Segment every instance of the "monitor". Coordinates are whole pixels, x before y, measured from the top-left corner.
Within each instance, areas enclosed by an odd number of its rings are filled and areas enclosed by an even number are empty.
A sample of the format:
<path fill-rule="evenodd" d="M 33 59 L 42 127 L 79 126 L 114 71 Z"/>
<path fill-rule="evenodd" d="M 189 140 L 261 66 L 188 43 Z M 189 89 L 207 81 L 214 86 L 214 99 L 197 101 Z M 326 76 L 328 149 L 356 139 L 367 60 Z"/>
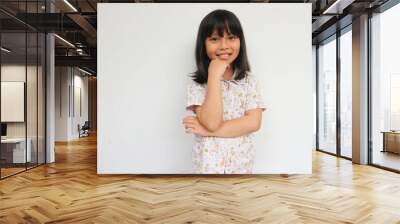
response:
<path fill-rule="evenodd" d="M 1 123 L 1 136 L 7 136 L 7 124 L 5 123 Z"/>

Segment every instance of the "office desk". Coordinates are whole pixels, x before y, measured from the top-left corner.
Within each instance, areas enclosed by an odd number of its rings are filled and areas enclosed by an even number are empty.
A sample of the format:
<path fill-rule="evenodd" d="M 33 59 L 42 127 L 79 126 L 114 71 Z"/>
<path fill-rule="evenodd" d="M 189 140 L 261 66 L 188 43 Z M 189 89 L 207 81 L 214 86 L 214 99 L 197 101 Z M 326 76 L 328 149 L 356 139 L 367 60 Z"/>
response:
<path fill-rule="evenodd" d="M 7 138 L 5 139 L 1 139 L 1 155 L 2 159 L 4 159 L 6 163 L 20 163 L 31 162 L 31 146 L 32 142 L 30 138 L 27 138 L 27 143 L 28 141 L 26 153 L 25 155 L 25 138 Z"/>
<path fill-rule="evenodd" d="M 385 131 L 380 133 L 383 133 L 383 151 L 381 152 L 390 152 L 400 154 L 400 132 Z"/>

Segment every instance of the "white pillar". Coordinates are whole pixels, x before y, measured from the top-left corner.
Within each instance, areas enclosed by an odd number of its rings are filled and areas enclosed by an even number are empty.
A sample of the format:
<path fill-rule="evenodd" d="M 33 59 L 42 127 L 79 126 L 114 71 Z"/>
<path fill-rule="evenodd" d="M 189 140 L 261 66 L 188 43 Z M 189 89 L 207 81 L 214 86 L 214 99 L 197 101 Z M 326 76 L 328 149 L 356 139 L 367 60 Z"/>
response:
<path fill-rule="evenodd" d="M 46 35 L 46 63 L 47 61 L 46 70 L 46 163 L 50 163 L 55 162 L 55 146 L 54 142 L 55 126 L 55 49 L 54 34 L 50 33 Z M 52 3 L 48 0 L 46 6 L 47 8 L 47 12 L 54 12 L 54 7 Z"/>
<path fill-rule="evenodd" d="M 352 103 L 352 162 L 359 164 L 368 164 L 368 15 L 364 14 L 354 19 L 352 25 L 352 75 L 352 92 L 353 96 Z"/>

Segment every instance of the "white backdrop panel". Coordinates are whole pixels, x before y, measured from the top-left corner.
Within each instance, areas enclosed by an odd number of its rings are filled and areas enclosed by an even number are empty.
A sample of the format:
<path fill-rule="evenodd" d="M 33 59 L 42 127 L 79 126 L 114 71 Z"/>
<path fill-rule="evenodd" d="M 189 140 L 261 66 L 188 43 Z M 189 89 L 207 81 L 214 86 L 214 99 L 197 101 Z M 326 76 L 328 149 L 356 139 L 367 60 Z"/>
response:
<path fill-rule="evenodd" d="M 311 67 L 311 4 L 271 4 L 249 3 L 241 4 L 223 3 L 201 4 L 156 4 L 152 3 L 130 4 L 98 4 L 98 155 L 98 174 L 180 174 L 193 173 L 192 168 L 191 152 L 193 137 L 186 133 L 181 123 L 183 117 L 189 113 L 185 112 L 187 75 L 195 70 L 194 48 L 197 30 L 202 18 L 212 10 L 220 8 L 229 10 L 236 14 L 241 22 L 246 40 L 248 55 L 253 74 L 260 80 L 263 98 L 268 109 L 263 114 L 262 128 L 257 132 L 255 140 L 256 158 L 254 173 L 258 174 L 275 173 L 311 173 L 312 163 L 313 133 L 313 79 Z"/>

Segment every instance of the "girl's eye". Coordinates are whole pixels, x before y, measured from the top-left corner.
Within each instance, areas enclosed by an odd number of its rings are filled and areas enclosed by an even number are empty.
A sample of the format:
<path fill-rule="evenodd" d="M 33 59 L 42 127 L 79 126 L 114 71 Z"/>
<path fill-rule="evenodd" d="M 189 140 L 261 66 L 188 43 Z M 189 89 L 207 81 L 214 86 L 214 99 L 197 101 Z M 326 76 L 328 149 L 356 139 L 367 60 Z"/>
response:
<path fill-rule="evenodd" d="M 237 38 L 236 36 L 230 36 L 229 39 L 233 40 Z"/>
<path fill-rule="evenodd" d="M 210 38 L 211 41 L 216 41 L 218 39 L 216 38 Z"/>

